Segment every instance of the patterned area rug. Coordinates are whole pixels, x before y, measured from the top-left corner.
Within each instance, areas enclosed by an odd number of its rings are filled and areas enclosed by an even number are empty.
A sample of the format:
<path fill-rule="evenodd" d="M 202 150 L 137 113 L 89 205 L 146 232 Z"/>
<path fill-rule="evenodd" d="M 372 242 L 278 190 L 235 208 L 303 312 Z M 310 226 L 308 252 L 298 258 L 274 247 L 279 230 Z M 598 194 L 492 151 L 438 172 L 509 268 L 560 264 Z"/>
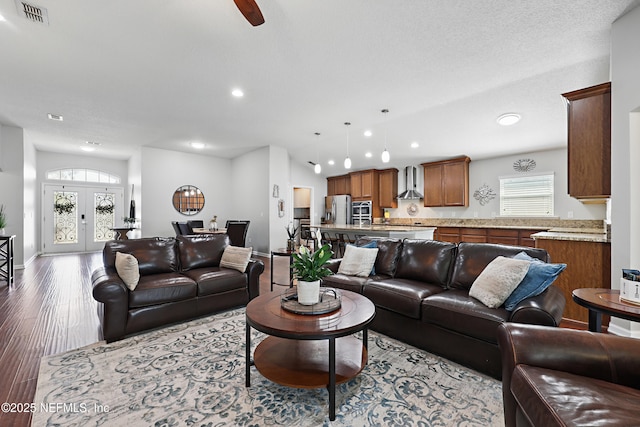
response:
<path fill-rule="evenodd" d="M 70 426 L 326 426 L 503 426 L 501 382 L 372 331 L 369 335 L 369 362 L 359 376 L 338 386 L 336 393 L 336 420 L 329 422 L 327 389 L 295 389 L 277 385 L 264 378 L 252 367 L 250 388 L 245 387 L 244 335 L 245 327 L 244 309 L 238 309 L 108 344 L 103 342 L 61 354 L 43 358 L 39 374 L 35 402 L 39 409 L 33 415 L 32 426 L 58 425 Z M 258 343 L 265 336 L 255 330 L 252 344 Z"/>

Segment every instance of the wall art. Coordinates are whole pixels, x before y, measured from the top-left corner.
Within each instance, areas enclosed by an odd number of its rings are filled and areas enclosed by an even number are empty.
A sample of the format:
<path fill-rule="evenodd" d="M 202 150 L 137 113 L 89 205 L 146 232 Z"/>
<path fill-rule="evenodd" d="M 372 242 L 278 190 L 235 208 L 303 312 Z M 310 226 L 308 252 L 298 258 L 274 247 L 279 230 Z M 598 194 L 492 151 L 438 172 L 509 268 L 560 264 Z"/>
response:
<path fill-rule="evenodd" d="M 527 172 L 531 171 L 536 168 L 536 164 L 535 160 L 527 158 L 528 159 L 520 159 L 513 163 L 513 167 L 515 171 L 522 172 Z"/>
<path fill-rule="evenodd" d="M 474 199 L 478 200 L 481 205 L 484 206 L 491 200 L 495 198 L 496 196 L 495 192 L 485 183 L 479 188 L 475 191 L 473 195 Z"/>

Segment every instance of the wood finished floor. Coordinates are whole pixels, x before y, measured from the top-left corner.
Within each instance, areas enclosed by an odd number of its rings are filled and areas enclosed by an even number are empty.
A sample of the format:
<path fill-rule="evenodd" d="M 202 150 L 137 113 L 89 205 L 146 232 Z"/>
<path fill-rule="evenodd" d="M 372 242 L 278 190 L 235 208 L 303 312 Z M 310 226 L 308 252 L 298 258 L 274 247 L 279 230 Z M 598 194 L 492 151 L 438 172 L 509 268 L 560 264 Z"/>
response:
<path fill-rule="evenodd" d="M 15 283 L 9 288 L 5 281 L 0 281 L 0 403 L 31 403 L 34 399 L 41 356 L 59 353 L 91 344 L 101 340 L 99 320 L 97 316 L 97 302 L 92 298 L 91 272 L 102 264 L 101 253 L 89 253 L 38 257 L 23 270 L 16 270 Z M 2 411 L 0 415 L 0 427 L 12 426 L 21 427 L 30 425 L 31 415 L 27 413 L 9 413 Z M 277 282 L 286 283 L 288 268 L 286 258 L 274 260 Z M 269 258 L 261 258 L 265 264 L 265 272 L 261 275 L 260 285 L 261 293 L 270 292 L 270 271 Z M 275 291 L 281 291 L 283 287 L 276 287 Z"/>

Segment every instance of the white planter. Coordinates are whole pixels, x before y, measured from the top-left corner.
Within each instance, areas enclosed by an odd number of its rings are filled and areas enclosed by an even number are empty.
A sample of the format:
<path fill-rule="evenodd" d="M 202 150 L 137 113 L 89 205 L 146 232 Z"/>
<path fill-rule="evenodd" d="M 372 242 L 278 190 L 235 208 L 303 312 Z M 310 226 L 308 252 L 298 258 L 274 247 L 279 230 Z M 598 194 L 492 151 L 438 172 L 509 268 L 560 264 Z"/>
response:
<path fill-rule="evenodd" d="M 315 304 L 319 302 L 320 280 L 309 282 L 298 280 L 297 290 L 298 296 L 298 302 L 303 305 L 311 305 Z"/>

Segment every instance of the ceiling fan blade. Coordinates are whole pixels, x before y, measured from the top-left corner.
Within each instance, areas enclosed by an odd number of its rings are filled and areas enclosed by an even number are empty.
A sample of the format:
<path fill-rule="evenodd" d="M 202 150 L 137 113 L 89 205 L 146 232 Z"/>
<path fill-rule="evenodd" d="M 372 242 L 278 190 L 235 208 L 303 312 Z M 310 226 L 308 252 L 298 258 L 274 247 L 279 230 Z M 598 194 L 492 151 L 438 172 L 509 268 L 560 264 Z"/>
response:
<path fill-rule="evenodd" d="M 240 11 L 247 20 L 254 26 L 259 26 L 265 22 L 264 18 L 258 6 L 254 0 L 234 0 L 234 2 Z"/>

